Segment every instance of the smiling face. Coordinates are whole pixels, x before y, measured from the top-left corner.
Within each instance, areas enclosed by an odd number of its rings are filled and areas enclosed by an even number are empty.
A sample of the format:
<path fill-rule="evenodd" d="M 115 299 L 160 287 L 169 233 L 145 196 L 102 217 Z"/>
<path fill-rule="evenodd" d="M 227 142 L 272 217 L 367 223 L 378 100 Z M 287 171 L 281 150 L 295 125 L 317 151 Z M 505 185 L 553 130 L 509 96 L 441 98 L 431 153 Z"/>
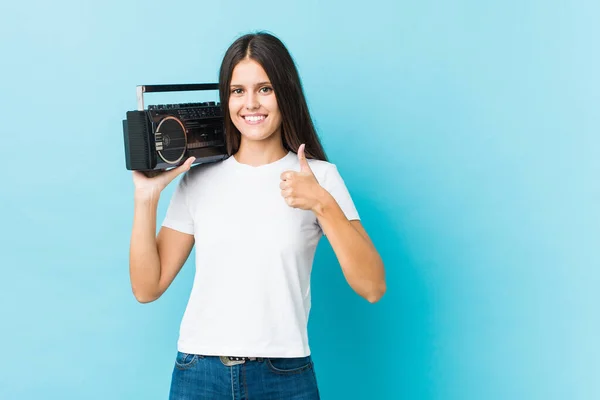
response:
<path fill-rule="evenodd" d="M 246 58 L 238 63 L 233 70 L 230 88 L 230 95 L 228 104 L 231 120 L 242 136 L 242 140 L 259 141 L 269 139 L 279 140 L 281 133 L 282 118 L 278 107 L 277 100 L 268 76 L 260 64 L 253 60 Z"/>

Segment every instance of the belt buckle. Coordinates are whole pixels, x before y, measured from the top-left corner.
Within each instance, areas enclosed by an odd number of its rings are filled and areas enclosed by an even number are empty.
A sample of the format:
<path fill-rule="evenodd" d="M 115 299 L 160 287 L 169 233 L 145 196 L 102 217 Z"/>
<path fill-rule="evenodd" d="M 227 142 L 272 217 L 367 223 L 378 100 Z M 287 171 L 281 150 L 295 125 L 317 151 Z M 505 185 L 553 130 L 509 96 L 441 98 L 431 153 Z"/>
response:
<path fill-rule="evenodd" d="M 245 359 L 237 360 L 233 360 L 226 356 L 220 356 L 220 359 L 222 363 L 226 366 L 233 366 L 243 364 L 245 363 Z"/>

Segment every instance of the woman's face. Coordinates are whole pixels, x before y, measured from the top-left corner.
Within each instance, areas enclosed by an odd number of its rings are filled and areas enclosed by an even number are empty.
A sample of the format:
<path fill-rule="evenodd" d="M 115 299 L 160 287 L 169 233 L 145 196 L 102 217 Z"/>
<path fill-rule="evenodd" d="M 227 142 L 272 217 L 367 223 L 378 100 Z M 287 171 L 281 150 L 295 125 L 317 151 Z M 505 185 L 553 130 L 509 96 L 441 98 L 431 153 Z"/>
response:
<path fill-rule="evenodd" d="M 256 141 L 264 140 L 273 136 L 281 134 L 281 126 L 282 120 L 273 89 L 268 77 L 261 65 L 252 59 L 244 59 L 235 66 L 232 75 L 230 90 L 229 105 L 230 116 L 233 123 L 245 139 Z"/>

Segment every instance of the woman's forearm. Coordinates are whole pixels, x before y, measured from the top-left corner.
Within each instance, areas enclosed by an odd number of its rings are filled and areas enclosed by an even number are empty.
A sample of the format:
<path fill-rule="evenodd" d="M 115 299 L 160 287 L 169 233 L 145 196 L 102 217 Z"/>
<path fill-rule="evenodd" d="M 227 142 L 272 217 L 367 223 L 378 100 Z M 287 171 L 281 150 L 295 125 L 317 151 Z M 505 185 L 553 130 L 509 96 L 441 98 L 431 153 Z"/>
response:
<path fill-rule="evenodd" d="M 313 211 L 317 215 L 320 224 L 336 255 L 348 284 L 362 297 L 373 303 L 379 300 L 386 291 L 384 267 L 382 259 L 370 240 L 359 221 L 349 221 L 335 200 L 325 189 L 320 196 L 318 204 Z"/>

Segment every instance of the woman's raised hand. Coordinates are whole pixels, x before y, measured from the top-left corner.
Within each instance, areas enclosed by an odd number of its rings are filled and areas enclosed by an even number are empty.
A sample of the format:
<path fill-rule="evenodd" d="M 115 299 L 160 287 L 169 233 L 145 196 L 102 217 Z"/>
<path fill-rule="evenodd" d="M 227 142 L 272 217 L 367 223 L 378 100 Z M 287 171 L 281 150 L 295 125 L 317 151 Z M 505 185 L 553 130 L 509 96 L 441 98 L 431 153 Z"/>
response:
<path fill-rule="evenodd" d="M 179 175 L 189 170 L 196 157 L 189 157 L 182 165 L 168 170 L 153 171 L 147 172 L 137 171 L 133 171 L 133 180 L 135 188 L 136 196 L 146 197 L 145 196 L 153 197 L 159 195 L 162 190 Z"/>

